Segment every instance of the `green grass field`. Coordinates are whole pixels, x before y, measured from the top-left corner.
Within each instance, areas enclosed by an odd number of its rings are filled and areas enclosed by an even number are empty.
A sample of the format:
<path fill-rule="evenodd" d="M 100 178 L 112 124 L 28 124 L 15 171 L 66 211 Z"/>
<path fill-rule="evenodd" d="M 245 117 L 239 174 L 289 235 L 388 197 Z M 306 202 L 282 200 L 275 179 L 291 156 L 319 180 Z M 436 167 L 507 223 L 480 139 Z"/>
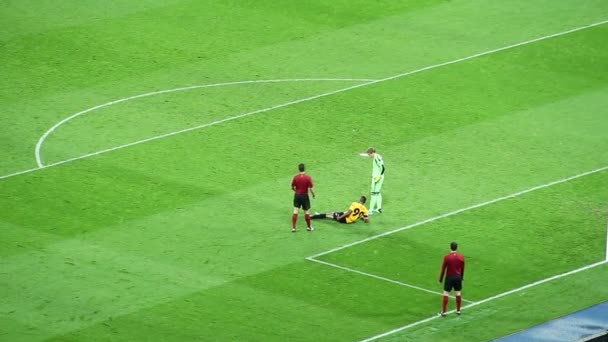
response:
<path fill-rule="evenodd" d="M 292 1 L 48 1 L 0 1 L 3 29 L 0 35 L 0 144 L 0 341 L 362 341 L 488 341 L 608 300 L 608 226 L 608 4 L 605 0 L 561 1 L 540 0 Z M 290 183 L 299 162 L 306 162 L 317 192 L 312 211 L 342 210 L 368 190 L 372 161 L 357 154 L 374 145 L 385 158 L 384 213 L 372 216 L 370 224 L 341 225 L 329 220 L 316 222 L 314 233 L 306 232 L 302 214 L 297 234 L 290 233 L 292 202 Z M 463 314 L 434 319 L 442 304 L 437 281 L 441 259 L 454 239 L 467 259 Z"/>

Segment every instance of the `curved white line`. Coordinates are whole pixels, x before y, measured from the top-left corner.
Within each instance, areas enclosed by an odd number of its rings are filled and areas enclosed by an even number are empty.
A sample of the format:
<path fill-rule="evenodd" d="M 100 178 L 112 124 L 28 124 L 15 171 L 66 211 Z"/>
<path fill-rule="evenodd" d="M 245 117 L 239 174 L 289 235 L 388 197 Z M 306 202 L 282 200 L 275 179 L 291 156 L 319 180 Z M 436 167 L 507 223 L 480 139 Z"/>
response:
<path fill-rule="evenodd" d="M 544 40 L 568 34 L 582 30 L 606 24 L 608 20 L 598 22 L 582 26 L 568 30 L 536 38 L 479 53 L 450 61 L 437 64 L 379 79 L 373 80 L 369 80 L 369 82 L 313 96 L 285 104 L 254 112 L 241 115 L 233 118 L 236 118 L 286 106 L 324 97 L 378 83 L 387 81 L 441 67 L 461 62 L 502 51 L 533 43 Z M 120 146 L 116 148 L 58 162 L 45 166 L 38 160 L 40 147 L 40 140 L 36 147 L 36 152 L 38 168 L 26 170 L 3 176 L 0 179 L 31 172 L 50 166 L 63 164 L 69 161 L 81 159 L 86 157 L 121 148 Z M 114 103 L 127 100 L 125 99 L 114 101 Z M 46 132 L 44 138 L 48 137 L 49 132 Z M 75 114 L 73 116 L 79 115 L 86 111 Z M 136 96 L 141 98 L 146 94 Z M 153 137 L 145 141 L 154 140 Z M 252 83 L 256 81 L 244 81 Z M 95 109 L 100 108 L 98 105 Z M 205 127 L 203 126 L 197 128 Z"/>
<path fill-rule="evenodd" d="M 71 115 L 58 122 L 45 132 L 39 139 L 36 145 L 35 152 L 35 156 L 38 168 L 43 168 L 50 165 L 44 165 L 41 154 L 42 145 L 48 137 L 51 134 L 61 126 L 71 120 L 82 115 L 93 111 L 99 109 L 120 103 L 136 99 L 155 95 L 204 88 L 244 84 L 265 83 L 294 82 L 317 81 L 335 81 L 367 82 L 376 81 L 371 79 L 332 78 L 318 78 L 306 79 L 298 78 L 296 79 L 281 79 L 259 80 L 241 81 L 201 85 L 189 86 L 151 92 L 132 96 L 120 99 L 89 108 Z M 69 160 L 75 160 L 73 158 Z M 125 146 L 130 146 L 130 144 Z"/>

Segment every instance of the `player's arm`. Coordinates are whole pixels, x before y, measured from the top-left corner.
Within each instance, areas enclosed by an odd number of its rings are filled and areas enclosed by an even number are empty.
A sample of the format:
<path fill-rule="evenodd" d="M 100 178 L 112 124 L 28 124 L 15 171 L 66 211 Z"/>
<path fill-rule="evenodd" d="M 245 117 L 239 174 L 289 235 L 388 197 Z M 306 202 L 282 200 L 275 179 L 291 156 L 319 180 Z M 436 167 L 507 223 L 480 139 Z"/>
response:
<path fill-rule="evenodd" d="M 385 170 L 384 165 L 382 161 L 376 157 L 376 159 L 374 159 L 374 164 L 373 171 L 372 175 L 374 183 L 376 183 L 379 181 Z"/>
<path fill-rule="evenodd" d="M 294 178 L 291 183 L 291 185 L 292 191 L 296 192 L 295 191 L 296 189 L 295 182 L 295 178 Z"/>
<path fill-rule="evenodd" d="M 363 206 L 363 208 L 361 210 L 362 216 L 361 218 L 363 219 L 364 223 L 369 223 L 369 220 L 368 213 L 367 209 Z"/>
<path fill-rule="evenodd" d="M 443 280 L 447 267 L 447 264 L 445 258 L 442 264 L 439 280 L 440 283 L 444 281 Z"/>
<path fill-rule="evenodd" d="M 311 180 L 309 188 L 309 190 L 313 198 L 317 197 L 316 196 L 315 193 L 313 189 L 313 185 L 312 180 Z"/>
<path fill-rule="evenodd" d="M 463 257 L 462 271 L 461 275 L 461 279 L 462 281 L 464 280 L 465 264 L 464 259 Z"/>
<path fill-rule="evenodd" d="M 352 212 L 352 211 L 350 208 L 349 210 L 345 212 L 345 213 L 335 219 L 338 221 L 342 220 L 344 218 L 349 216 Z"/>

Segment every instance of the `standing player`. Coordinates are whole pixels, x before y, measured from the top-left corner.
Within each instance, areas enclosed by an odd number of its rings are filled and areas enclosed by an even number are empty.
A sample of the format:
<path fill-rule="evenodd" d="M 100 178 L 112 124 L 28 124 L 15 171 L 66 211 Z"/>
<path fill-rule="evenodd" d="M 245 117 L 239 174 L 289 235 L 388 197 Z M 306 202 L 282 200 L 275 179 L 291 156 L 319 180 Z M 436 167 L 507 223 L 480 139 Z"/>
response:
<path fill-rule="evenodd" d="M 382 199 L 381 190 L 384 179 L 385 167 L 383 159 L 381 155 L 377 153 L 375 147 L 370 147 L 367 151 L 368 156 L 373 159 L 372 166 L 371 196 L 370 202 L 369 215 L 371 215 L 375 212 L 382 213 Z"/>
<path fill-rule="evenodd" d="M 439 279 L 439 282 L 442 283 L 445 275 L 442 307 L 441 316 L 446 316 L 448 302 L 450 291 L 454 288 L 456 296 L 456 312 L 459 316 L 461 313 L 461 296 L 462 282 L 464 277 L 465 263 L 464 257 L 461 253 L 457 252 L 458 244 L 455 242 L 451 242 L 450 246 L 451 252 L 445 256 L 444 256 Z"/>
<path fill-rule="evenodd" d="M 311 224 L 310 211 L 310 200 L 308 194 L 308 190 L 315 199 L 315 194 L 313 190 L 313 182 L 311 177 L 305 173 L 305 165 L 302 163 L 298 165 L 299 173 L 295 175 L 291 183 L 292 190 L 294 191 L 292 223 L 292 232 L 296 232 L 296 223 L 300 207 L 305 210 L 305 219 L 307 226 L 307 230 L 310 231 L 314 230 Z"/>

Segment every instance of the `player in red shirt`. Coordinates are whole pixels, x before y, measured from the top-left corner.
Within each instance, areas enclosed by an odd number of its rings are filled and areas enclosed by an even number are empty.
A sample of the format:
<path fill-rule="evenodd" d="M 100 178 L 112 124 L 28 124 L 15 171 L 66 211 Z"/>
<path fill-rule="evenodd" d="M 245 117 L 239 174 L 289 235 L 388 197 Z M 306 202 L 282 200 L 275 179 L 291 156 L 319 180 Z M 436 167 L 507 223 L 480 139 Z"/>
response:
<path fill-rule="evenodd" d="M 311 224 L 310 209 L 310 200 L 308 194 L 308 190 L 315 199 L 315 194 L 313 190 L 313 182 L 311 177 L 305 173 L 305 165 L 302 163 L 298 165 L 299 173 L 295 175 L 291 183 L 292 190 L 294 191 L 292 223 L 292 232 L 296 232 L 296 225 L 299 209 L 301 208 L 305 210 L 305 219 L 308 231 L 313 231 L 314 229 Z"/>
<path fill-rule="evenodd" d="M 448 302 L 450 291 L 454 288 L 456 296 L 456 312 L 459 316 L 461 313 L 461 307 L 462 297 L 461 299 L 462 281 L 464 280 L 465 260 L 463 255 L 457 251 L 458 245 L 456 242 L 451 242 L 450 246 L 451 252 L 445 256 L 444 256 L 439 279 L 439 282 L 442 283 L 445 277 L 444 289 L 443 294 L 442 310 L 440 313 L 441 316 L 446 316 Z"/>

